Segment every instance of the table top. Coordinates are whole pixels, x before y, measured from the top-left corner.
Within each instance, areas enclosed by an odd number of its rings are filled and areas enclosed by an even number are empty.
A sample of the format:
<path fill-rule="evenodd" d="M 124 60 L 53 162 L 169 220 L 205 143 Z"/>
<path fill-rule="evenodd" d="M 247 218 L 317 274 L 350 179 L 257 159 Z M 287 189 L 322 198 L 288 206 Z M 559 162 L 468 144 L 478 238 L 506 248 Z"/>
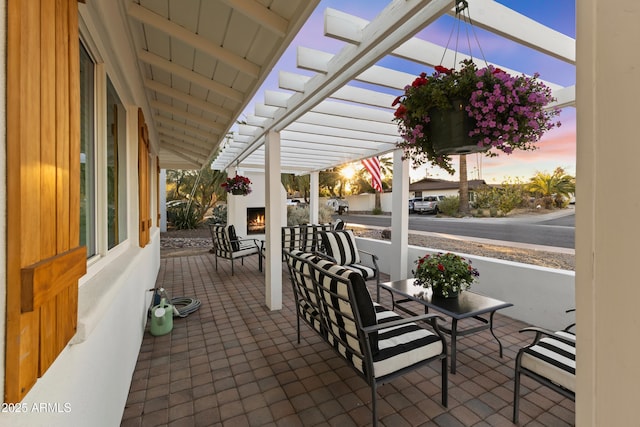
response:
<path fill-rule="evenodd" d="M 458 320 L 483 314 L 492 312 L 507 307 L 513 306 L 513 304 L 485 296 L 474 292 L 468 291 L 461 292 L 457 298 L 451 298 L 433 297 L 431 289 L 427 288 L 415 283 L 415 278 L 396 281 L 380 283 L 380 287 L 425 305 Z"/>

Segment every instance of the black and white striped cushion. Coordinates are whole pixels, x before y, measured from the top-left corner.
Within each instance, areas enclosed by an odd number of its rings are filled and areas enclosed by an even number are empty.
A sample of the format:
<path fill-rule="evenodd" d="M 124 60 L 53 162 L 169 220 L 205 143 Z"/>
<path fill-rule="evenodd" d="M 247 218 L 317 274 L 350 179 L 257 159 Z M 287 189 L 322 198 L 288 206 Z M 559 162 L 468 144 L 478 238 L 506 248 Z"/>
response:
<path fill-rule="evenodd" d="M 570 340 L 573 344 L 568 344 L 552 337 L 547 337 L 543 338 L 536 344 L 524 350 L 521 361 L 521 366 L 571 391 L 575 391 L 575 370 L 576 366 L 575 359 L 575 335 L 568 332 L 560 331 L 554 334 Z"/>
<path fill-rule="evenodd" d="M 357 285 L 361 285 L 361 292 L 354 290 L 354 294 L 360 295 L 359 314 L 364 326 L 369 326 L 376 323 L 376 316 L 373 304 L 362 278 L 356 273 L 325 259 L 319 259 L 316 264 L 315 275 L 320 288 L 321 297 L 323 301 L 322 309 L 330 330 L 328 336 L 329 343 L 349 362 L 357 369 L 364 373 L 364 349 L 360 346 L 359 334 L 355 320 L 355 315 L 358 305 L 349 299 L 348 286 L 346 282 L 352 283 L 352 279 L 359 281 Z M 377 352 L 377 333 L 372 333 L 370 336 L 371 352 Z M 327 274 L 327 272 L 339 276 L 344 280 L 339 280 Z"/>
<path fill-rule="evenodd" d="M 360 264 L 360 257 L 356 245 L 355 237 L 352 230 L 342 230 L 338 231 L 326 231 L 321 233 L 324 248 L 327 254 L 335 259 L 337 264 L 345 266 L 343 265 Z"/>
<path fill-rule="evenodd" d="M 297 227 L 282 227 L 282 248 L 289 251 L 301 249 L 303 236 L 301 227 L 295 226 Z"/>
<path fill-rule="evenodd" d="M 362 264 L 352 264 L 350 265 L 345 265 L 344 267 L 355 272 L 359 274 L 366 280 L 375 277 L 375 271 L 373 268 L 366 266 Z"/>
<path fill-rule="evenodd" d="M 383 377 L 442 353 L 443 349 L 442 342 L 438 336 L 412 322 L 394 327 L 379 330 L 378 339 L 379 352 L 373 356 L 374 375 L 377 379 Z M 402 318 L 394 312 L 376 304 L 377 319 L 378 325 Z"/>

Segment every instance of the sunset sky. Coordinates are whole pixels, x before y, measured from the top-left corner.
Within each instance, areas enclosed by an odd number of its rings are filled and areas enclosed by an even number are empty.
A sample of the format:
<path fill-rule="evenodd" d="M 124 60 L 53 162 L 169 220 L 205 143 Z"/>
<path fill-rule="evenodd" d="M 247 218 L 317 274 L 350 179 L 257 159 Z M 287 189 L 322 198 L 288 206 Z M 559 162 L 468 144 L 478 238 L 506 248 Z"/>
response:
<path fill-rule="evenodd" d="M 551 172 L 557 167 L 563 167 L 567 173 L 575 175 L 575 153 L 576 143 L 575 108 L 569 107 L 561 112 L 560 119 L 562 126 L 547 133 L 540 142 L 538 150 L 522 152 L 491 158 L 476 154 L 467 156 L 469 179 L 481 178 L 490 183 L 499 183 L 507 179 L 527 180 L 538 171 Z M 264 89 L 278 90 L 278 71 L 282 70 L 311 75 L 311 73 L 296 68 L 296 46 L 303 46 L 333 53 L 339 52 L 345 43 L 323 36 L 323 12 L 328 6 L 372 21 L 388 4 L 390 0 L 321 0 L 318 7 L 258 92 L 257 99 L 262 102 Z M 537 71 L 540 75 L 540 79 L 564 86 L 575 85 L 575 67 L 476 28 L 480 46 L 487 61 L 531 75 Z M 496 0 L 500 3 L 575 39 L 575 0 L 539 0 L 533 1 L 511 0 Z M 454 18 L 446 16 L 415 36 L 444 46 L 452 29 Z M 431 73 L 433 69 L 387 56 L 378 64 L 417 75 L 423 71 Z M 452 176 L 443 170 L 432 166 L 422 167 L 410 172 L 412 180 L 428 177 L 457 180 L 456 174 Z M 470 14 L 474 19 L 473 0 L 469 0 Z M 482 56 L 472 42 L 473 56 Z M 249 115 L 253 110 L 253 102 L 247 110 Z M 454 64 L 442 64 L 451 68 Z"/>

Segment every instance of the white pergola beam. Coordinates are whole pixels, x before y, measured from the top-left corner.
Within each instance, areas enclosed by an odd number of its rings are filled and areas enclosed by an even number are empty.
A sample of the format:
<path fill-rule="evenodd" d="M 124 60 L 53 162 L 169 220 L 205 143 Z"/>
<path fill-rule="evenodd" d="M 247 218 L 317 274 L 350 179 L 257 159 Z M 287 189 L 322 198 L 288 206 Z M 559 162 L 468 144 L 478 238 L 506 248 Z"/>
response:
<path fill-rule="evenodd" d="M 304 93 L 294 95 L 288 108 L 279 109 L 277 116 L 269 122 L 267 126 L 251 145 L 248 151 L 235 160 L 242 161 L 250 152 L 258 147 L 260 143 L 260 137 L 272 130 L 278 131 L 285 128 L 338 89 L 343 86 L 364 70 L 370 67 L 389 52 L 446 12 L 451 6 L 451 0 L 393 0 L 363 32 L 363 42 L 357 46 L 346 46 L 330 61 L 327 75 L 316 75 L 306 84 Z"/>

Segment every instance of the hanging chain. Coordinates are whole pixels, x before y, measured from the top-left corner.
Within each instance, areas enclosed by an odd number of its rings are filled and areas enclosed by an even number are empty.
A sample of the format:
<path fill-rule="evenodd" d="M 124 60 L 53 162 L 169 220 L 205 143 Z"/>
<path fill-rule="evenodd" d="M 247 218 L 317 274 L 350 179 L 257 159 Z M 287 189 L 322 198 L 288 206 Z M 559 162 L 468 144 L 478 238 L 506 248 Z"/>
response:
<path fill-rule="evenodd" d="M 488 66 L 487 62 L 472 21 L 470 17 L 468 0 L 456 0 L 455 7 L 456 23 L 452 28 L 440 61 L 441 66 L 451 43 L 454 32 L 456 32 L 456 38 L 454 50 L 454 60 L 452 69 L 456 68 L 461 26 L 461 21 L 469 25 L 465 26 L 465 30 L 470 59 L 473 60 L 473 54 L 471 46 L 471 38 L 469 34 L 469 27 L 470 27 L 482 58 L 486 66 Z"/>

